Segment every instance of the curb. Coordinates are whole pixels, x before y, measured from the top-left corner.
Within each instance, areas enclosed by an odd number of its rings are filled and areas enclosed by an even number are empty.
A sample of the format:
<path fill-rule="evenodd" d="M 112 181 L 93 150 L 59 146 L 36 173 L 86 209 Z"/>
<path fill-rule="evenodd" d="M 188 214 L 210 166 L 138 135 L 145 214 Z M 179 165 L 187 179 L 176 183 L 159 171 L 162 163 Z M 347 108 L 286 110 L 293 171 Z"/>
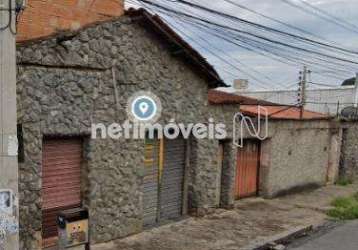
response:
<path fill-rule="evenodd" d="M 278 245 L 281 244 L 286 244 L 294 239 L 301 237 L 302 237 L 313 231 L 315 227 L 318 227 L 315 225 L 308 225 L 310 226 L 297 227 L 280 234 L 261 240 L 257 241 L 254 243 L 248 246 L 241 248 L 241 250 L 263 250 L 272 249 L 272 246 L 276 244 Z"/>

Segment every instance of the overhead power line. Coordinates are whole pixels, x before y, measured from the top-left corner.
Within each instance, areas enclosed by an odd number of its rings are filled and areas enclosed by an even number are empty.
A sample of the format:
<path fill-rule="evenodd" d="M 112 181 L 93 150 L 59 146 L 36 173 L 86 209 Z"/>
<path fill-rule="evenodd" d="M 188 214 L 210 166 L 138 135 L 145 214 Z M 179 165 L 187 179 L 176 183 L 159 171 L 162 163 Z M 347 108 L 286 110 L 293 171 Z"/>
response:
<path fill-rule="evenodd" d="M 314 16 L 321 19 L 340 27 L 351 32 L 358 34 L 358 27 L 345 21 L 344 20 L 334 16 L 327 12 L 307 2 L 308 1 L 298 0 L 307 7 L 306 8 L 298 4 L 297 4 L 290 0 L 280 0 L 283 2 L 306 13 Z"/>
<path fill-rule="evenodd" d="M 348 26 L 352 27 L 356 31 L 358 31 L 358 26 L 343 19 L 333 15 L 326 11 L 319 8 L 312 4 L 311 4 L 305 0 L 298 0 L 300 1 L 304 4 L 317 11 L 327 16 L 332 18 L 332 19 L 345 25 Z"/>
<path fill-rule="evenodd" d="M 230 39 L 226 37 L 220 30 L 212 29 L 212 27 L 206 25 L 201 23 L 192 22 L 188 22 L 185 18 L 181 17 L 180 20 L 188 23 L 195 27 L 197 26 L 199 31 L 206 30 L 206 33 L 212 36 L 222 40 L 226 43 L 231 44 L 238 47 L 246 50 L 250 52 L 255 53 L 261 56 L 267 57 L 278 62 L 292 66 L 301 66 L 303 63 L 309 65 L 315 69 L 324 68 L 330 69 L 336 73 L 329 76 L 339 80 L 346 78 L 346 75 L 340 78 L 338 76 L 341 74 L 337 68 L 326 66 L 322 64 L 317 62 L 313 62 L 303 59 L 304 56 L 297 57 L 280 55 L 276 52 L 270 51 L 265 48 L 255 47 L 252 42 L 248 42 L 244 44 L 234 39 Z M 172 17 L 176 17 L 170 13 L 163 12 L 159 10 L 159 12 Z M 283 58 L 288 61 L 280 59 Z M 212 39 L 209 36 L 208 39 Z M 261 48 L 264 51 L 260 51 Z M 327 75 L 330 73 L 326 73 Z"/>
<path fill-rule="evenodd" d="M 267 89 L 267 86 L 265 86 L 267 83 L 261 80 L 247 72 L 246 72 L 229 61 L 223 57 L 221 55 L 206 47 L 201 44 L 187 35 L 181 30 L 179 30 L 180 33 L 188 39 L 190 40 L 206 51 L 223 62 L 227 64 L 233 68 L 249 76 L 259 83 L 260 86 L 266 89 Z M 233 76 L 235 76 L 234 73 Z"/>
<path fill-rule="evenodd" d="M 240 61 L 224 53 L 216 48 L 212 49 L 212 39 L 218 39 L 231 46 L 237 47 L 281 63 L 291 66 L 299 66 L 306 65 L 311 67 L 315 72 L 319 71 L 321 75 L 325 75 L 340 80 L 346 79 L 348 74 L 352 74 L 356 69 L 353 65 L 349 65 L 350 62 L 343 61 L 332 58 L 332 55 L 321 52 L 315 48 L 314 49 L 297 46 L 292 44 L 292 40 L 287 40 L 289 37 L 265 30 L 264 31 L 254 26 L 259 30 L 251 32 L 245 30 L 245 23 L 229 18 L 223 17 L 218 14 L 210 12 L 180 3 L 184 0 L 178 1 L 173 1 L 177 4 L 174 6 L 172 1 L 166 0 L 161 0 L 169 2 L 166 5 L 146 0 L 138 0 L 138 3 L 149 10 L 149 5 L 151 12 L 170 17 L 170 20 L 177 20 L 188 25 L 184 32 L 194 29 L 194 34 L 188 36 L 197 41 L 199 32 L 205 34 L 205 43 L 208 43 L 211 51 L 223 58 L 232 58 L 227 61 Z M 306 43 L 307 45 L 314 46 L 320 46 L 317 44 Z M 226 73 L 235 76 L 229 70 L 225 70 Z M 276 37 L 265 37 L 269 34 L 272 34 Z M 262 40 L 262 36 L 272 41 Z M 201 10 L 193 13 L 194 9 Z M 234 24 L 241 24 L 240 28 Z M 172 25 L 174 29 L 177 29 L 176 25 Z M 332 51 L 338 52 L 332 48 Z M 259 79 L 264 80 L 265 77 Z M 253 72 L 253 69 L 248 70 Z M 202 47 L 204 45 L 200 42 Z M 313 52 L 320 52 L 318 54 Z"/>
<path fill-rule="evenodd" d="M 193 26 L 192 23 L 180 16 L 170 12 L 166 12 L 160 9 L 155 11 L 145 3 L 137 3 L 130 0 L 126 0 L 129 2 L 136 5 L 138 4 L 142 7 L 144 7 L 153 12 L 158 12 L 162 14 L 167 16 L 176 18 L 180 20 L 182 22 L 184 22 Z M 261 83 L 259 85 L 265 89 L 267 89 L 266 85 L 270 85 L 274 82 L 271 78 L 271 83 L 269 84 L 266 83 L 250 74 L 249 74 L 241 69 L 238 68 L 227 61 L 220 56 L 216 56 L 218 54 L 214 54 L 216 55 L 214 56 L 220 60 L 218 61 L 224 61 L 225 63 L 230 65 L 230 67 L 241 72 L 242 72 L 247 75 L 254 80 Z M 224 67 L 219 67 L 221 71 L 222 71 L 231 76 L 235 78 L 237 77 L 237 74 L 235 74 L 228 70 Z M 187 39 L 193 41 L 194 39 L 189 36 L 185 34 L 183 34 L 186 38 Z M 255 69 L 249 69 L 259 74 L 263 74 L 262 73 L 254 70 Z M 203 28 L 202 30 L 200 26 L 198 26 L 198 31 L 203 32 Z M 194 42 L 197 44 L 202 48 L 204 47 L 196 41 Z M 232 58 L 235 62 L 239 62 L 239 60 Z M 181 30 L 179 30 L 180 33 L 185 33 Z M 281 61 L 281 63 L 286 63 L 287 65 L 287 62 Z M 206 52 L 209 49 L 205 48 Z M 267 56 L 268 55 L 262 54 L 263 56 Z M 175 27 L 173 27 L 177 30 L 179 29 Z M 207 42 L 204 38 L 200 38 L 204 40 Z M 242 65 L 244 65 L 241 61 L 240 63 Z M 269 77 L 265 76 L 263 77 L 267 78 Z M 212 55 L 213 53 L 208 52 Z M 171 22 L 166 21 L 169 23 Z M 245 65 L 247 68 L 248 66 Z M 255 84 L 255 82 L 252 83 Z M 196 35 L 197 37 L 197 32 Z M 265 85 L 260 85 L 263 84 Z"/>
<path fill-rule="evenodd" d="M 287 51 L 282 48 L 278 48 L 273 44 L 271 45 L 254 40 L 250 38 L 234 35 L 229 31 L 225 31 L 217 27 L 212 26 L 208 24 L 177 14 L 169 12 L 165 12 L 159 9 L 158 12 L 172 17 L 176 17 L 182 21 L 192 24 L 192 26 L 197 26 L 201 29 L 206 29 L 209 34 L 213 36 L 223 40 L 226 42 L 245 49 L 246 50 L 253 52 L 280 62 L 284 64 L 290 64 L 287 62 L 292 62 L 296 64 L 302 65 L 302 63 L 306 64 L 315 65 L 320 65 L 323 67 L 336 71 L 336 75 L 340 71 L 339 67 L 343 67 L 345 65 L 338 64 L 331 61 L 320 58 L 317 58 L 311 55 L 309 57 L 311 57 L 315 60 L 321 60 L 325 63 L 330 63 L 334 65 L 334 67 L 325 66 L 315 61 L 309 61 L 302 58 L 308 58 L 309 55 L 302 55 L 295 57 L 291 55 L 295 53 L 292 51 Z M 288 61 L 283 61 L 276 56 L 283 58 Z M 350 71 L 344 70 L 341 72 L 351 73 Z M 286 51 L 288 53 L 285 55 L 281 54 Z M 267 53 L 274 55 L 275 57 L 270 56 Z M 264 53 L 259 51 L 258 50 L 264 51 Z M 272 51 L 273 48 L 276 52 Z"/>
<path fill-rule="evenodd" d="M 178 19 L 178 21 L 174 21 L 176 25 L 181 27 L 182 29 L 177 28 L 179 27 L 173 27 L 181 34 L 187 39 L 191 41 L 198 46 L 204 50 L 211 54 L 216 58 L 228 65 L 232 68 L 240 72 L 254 80 L 253 84 L 255 85 L 255 83 L 264 89 L 268 89 L 267 85 L 273 86 L 273 80 L 245 64 L 235 58 L 230 56 L 227 52 L 222 49 L 215 46 L 206 39 L 197 33 L 196 32 L 196 37 L 209 46 L 209 48 L 203 45 L 198 41 L 188 35 L 188 34 L 184 31 L 188 29 L 182 24 L 178 22 L 180 21 L 184 23 L 182 19 Z M 233 61 L 238 64 L 257 74 L 270 81 L 271 82 L 267 82 L 262 80 L 256 76 L 241 68 L 240 68 L 228 60 L 223 57 L 222 55 L 229 57 Z M 234 74 L 223 67 L 221 70 L 225 72 L 235 78 L 239 75 Z M 167 13 L 162 13 L 172 17 L 174 16 Z M 163 18 L 167 23 L 171 24 L 171 22 Z M 145 6 L 151 10 L 152 10 L 149 6 Z M 202 30 L 198 30 L 198 32 L 202 32 Z M 218 50 L 218 53 L 214 52 Z"/>
<path fill-rule="evenodd" d="M 314 33 L 308 31 L 299 27 L 295 26 L 280 20 L 261 13 L 255 10 L 248 8 L 248 7 L 238 3 L 233 0 L 223 0 L 237 7 L 245 10 L 259 16 L 271 21 L 282 25 L 289 28 L 311 36 L 328 42 L 331 43 L 335 43 L 335 42 L 327 40 L 327 39 L 320 36 Z"/>
<path fill-rule="evenodd" d="M 328 48 L 334 49 L 345 52 L 358 55 L 358 52 L 331 45 L 315 40 L 305 37 L 287 32 L 283 31 L 263 25 L 253 22 L 249 21 L 245 19 L 234 16 L 208 8 L 204 6 L 192 3 L 185 0 L 177 0 L 176 2 L 198 9 L 211 13 L 227 18 L 234 20 L 265 30 L 273 32 L 290 37 L 313 44 L 317 44 Z M 139 0 L 145 2 L 149 2 L 146 0 Z M 165 0 L 168 1 L 170 0 Z"/>
<path fill-rule="evenodd" d="M 340 85 L 334 84 L 335 85 L 331 84 L 333 85 L 329 84 L 322 83 L 312 82 L 307 82 L 310 84 L 319 86 L 328 87 L 332 87 L 330 88 L 334 87 L 332 88 L 337 87 L 341 86 Z"/>
<path fill-rule="evenodd" d="M 198 33 L 196 33 L 195 37 L 196 37 L 203 42 L 213 49 L 226 56 L 236 63 L 246 68 L 256 74 L 269 81 L 270 82 L 262 82 L 265 84 L 272 85 L 274 81 L 273 79 L 267 76 L 251 67 L 234 57 L 229 54 L 228 52 L 221 48 L 215 45 L 206 37 L 201 36 L 199 33 L 204 33 L 205 35 L 205 32 L 203 32 L 203 29 L 197 29 Z M 175 21 L 175 23 L 179 25 L 185 30 L 187 30 L 187 27 L 185 27 L 184 28 L 184 23 L 188 24 L 189 23 L 182 19 L 178 19 L 179 21 L 183 23 L 183 24 L 181 24 Z M 263 81 L 259 79 L 251 74 L 249 74 L 241 69 L 240 70 L 240 71 L 254 79 L 257 79 L 257 81 L 261 82 Z M 187 38 L 192 40 L 196 43 L 200 45 L 202 45 L 194 39 L 185 34 Z M 166 15 L 170 15 L 172 18 L 175 15 L 171 15 L 166 13 Z M 192 13 L 189 9 L 188 12 Z M 183 30 L 181 32 L 185 33 Z M 284 87 L 286 86 L 280 85 Z M 193 27 L 193 25 L 190 26 Z"/>
<path fill-rule="evenodd" d="M 233 67 L 235 65 L 233 65 L 223 58 L 222 58 L 221 54 L 225 55 L 230 58 L 236 63 L 245 67 L 249 67 L 248 66 L 244 64 L 239 60 L 230 56 L 227 52 L 220 48 L 214 45 L 210 42 L 208 41 L 211 39 L 206 39 L 197 33 L 195 33 L 195 37 L 197 37 L 202 41 L 207 44 L 213 49 L 219 51 L 220 54 L 215 53 L 206 48 L 197 41 L 189 36 L 183 31 L 188 29 L 187 28 L 175 21 L 176 24 L 181 26 L 183 29 L 179 31 L 188 39 L 199 45 L 201 47 L 208 51 L 216 57 L 225 62 Z M 246 72 L 241 69 L 237 69 L 240 71 L 244 71 L 242 72 L 247 75 L 253 79 L 259 82 L 264 84 L 271 85 L 273 84 L 278 85 L 284 88 L 284 89 L 289 88 L 289 86 L 279 83 L 277 83 L 272 79 L 264 75 L 260 72 L 250 68 L 250 71 L 252 71 L 257 74 L 270 81 L 269 83 L 264 82 L 259 79 L 256 77 Z M 195 31 L 202 32 L 203 32 L 202 29 L 198 29 Z M 180 21 L 185 22 L 185 20 L 180 19 Z"/>
<path fill-rule="evenodd" d="M 351 72 L 357 70 L 355 69 L 350 69 L 345 65 L 340 64 L 338 67 L 344 67 L 344 70 L 341 72 L 345 71 L 346 72 L 345 75 L 346 77 L 346 73 L 352 74 L 351 73 Z M 315 60 L 317 59 L 326 63 L 337 65 L 337 63 L 333 63 L 333 61 L 331 60 L 325 60 L 321 58 L 314 58 Z M 258 43 L 258 41 L 251 40 L 246 37 L 245 38 L 245 42 L 246 40 L 249 44 L 246 45 L 251 46 L 252 44 L 252 42 Z M 307 54 L 301 56 L 299 57 L 305 58 L 314 57 L 310 54 L 306 53 Z M 267 50 L 268 44 L 260 42 L 264 48 L 261 49 L 264 49 L 266 52 Z M 336 71 L 336 73 L 337 75 L 337 71 L 341 71 L 340 70 L 336 65 L 333 69 L 332 67 L 331 69 Z M 303 59 L 301 59 L 304 64 L 310 63 L 307 60 L 303 61 Z M 280 48 L 278 53 L 282 54 L 281 53 L 283 49 L 281 48 Z M 244 42 L 242 36 L 240 40 L 241 42 Z M 291 54 L 294 52 L 292 51 L 288 52 L 287 50 L 287 53 Z M 233 39 L 239 40 L 237 37 L 233 37 Z M 198 24 L 202 25 L 204 24 L 200 23 Z M 216 30 L 220 29 L 218 28 L 214 29 Z M 274 58 L 274 60 L 277 60 L 277 58 Z M 266 55 L 266 57 L 270 57 L 268 56 Z M 277 49 L 278 51 L 278 48 L 274 48 Z M 283 38 L 279 39 L 282 40 L 282 39 Z M 257 52 L 258 51 L 254 52 L 257 53 Z M 287 59 L 287 57 L 284 58 Z M 269 45 L 272 46 L 274 45 Z M 271 52 L 272 54 L 272 49 Z M 295 54 L 297 53 L 296 51 Z"/>
<path fill-rule="evenodd" d="M 315 50 L 309 49 L 304 48 L 293 45 L 269 38 L 257 34 L 232 27 L 225 25 L 206 19 L 195 16 L 163 6 L 163 5 L 158 4 L 145 0 L 137 0 L 143 2 L 156 7 L 163 10 L 177 14 L 183 16 L 200 21 L 204 23 L 208 24 L 227 30 L 231 31 L 250 36 L 251 37 L 259 39 L 266 42 L 278 45 L 292 49 L 321 56 L 339 61 L 358 65 L 358 62 L 344 58 L 323 53 Z M 183 0 L 176 0 L 181 2 Z"/>

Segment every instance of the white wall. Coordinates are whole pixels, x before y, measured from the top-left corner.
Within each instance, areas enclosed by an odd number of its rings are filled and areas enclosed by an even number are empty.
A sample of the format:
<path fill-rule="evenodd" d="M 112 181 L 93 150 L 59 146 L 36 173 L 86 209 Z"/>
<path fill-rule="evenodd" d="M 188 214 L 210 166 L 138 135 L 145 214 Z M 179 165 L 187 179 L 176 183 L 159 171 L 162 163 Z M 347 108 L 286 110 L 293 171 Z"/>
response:
<path fill-rule="evenodd" d="M 343 86 L 338 88 L 320 89 L 313 89 L 307 90 L 307 100 L 306 109 L 313 111 L 325 113 L 335 115 L 337 112 L 338 101 L 340 103 L 339 110 L 341 110 L 345 107 L 349 106 L 353 106 L 355 99 L 355 86 Z M 297 104 L 297 90 L 289 90 L 287 91 L 253 91 L 237 92 L 237 94 L 244 95 L 260 99 L 282 104 Z"/>

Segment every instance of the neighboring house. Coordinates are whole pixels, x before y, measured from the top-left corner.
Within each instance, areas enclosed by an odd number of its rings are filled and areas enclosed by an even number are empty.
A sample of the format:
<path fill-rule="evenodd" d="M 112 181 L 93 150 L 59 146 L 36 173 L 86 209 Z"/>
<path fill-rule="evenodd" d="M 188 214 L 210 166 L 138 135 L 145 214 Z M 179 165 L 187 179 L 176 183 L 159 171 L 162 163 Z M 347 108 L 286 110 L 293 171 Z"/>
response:
<path fill-rule="evenodd" d="M 17 38 L 18 42 L 26 41 L 45 37 L 63 30 L 76 30 L 86 25 L 99 21 L 103 21 L 117 17 L 122 15 L 124 10 L 124 5 L 123 1 L 118 0 L 48 0 L 44 1 L 34 0 L 26 0 L 26 9 L 21 13 L 17 27 L 18 31 Z"/>
<path fill-rule="evenodd" d="M 226 170 L 233 180 L 231 189 L 235 190 L 233 195 L 237 198 L 243 198 L 249 196 L 256 195 L 271 197 L 303 189 L 307 187 L 323 186 L 328 182 L 333 183 L 337 180 L 340 153 L 341 131 L 337 125 L 326 115 L 305 110 L 301 119 L 299 108 L 288 106 L 280 106 L 276 104 L 214 90 L 209 93 L 209 100 L 212 105 L 224 105 L 236 103 L 240 104 L 240 110 L 245 115 L 254 118 L 258 115 L 258 105 L 267 109 L 269 118 L 268 127 L 268 138 L 261 141 L 244 132 L 244 146 L 237 151 L 237 163 L 234 169 Z M 261 131 L 265 130 L 262 125 Z"/>
<path fill-rule="evenodd" d="M 320 89 L 308 89 L 306 92 L 306 102 L 305 108 L 313 111 L 332 115 L 336 115 L 340 113 L 344 108 L 353 106 L 358 100 L 358 86 L 343 86 L 334 88 Z M 248 96 L 259 99 L 281 104 L 288 105 L 292 105 L 297 103 L 297 90 L 276 90 L 274 91 L 238 91 L 235 93 L 242 95 Z"/>
<path fill-rule="evenodd" d="M 95 24 L 73 32 L 54 35 L 50 37 L 19 43 L 17 55 L 18 69 L 18 118 L 20 139 L 20 203 L 21 249 L 38 249 L 55 244 L 57 232 L 55 219 L 58 211 L 68 208 L 83 206 L 89 209 L 91 244 L 102 243 L 140 232 L 146 227 L 167 221 L 178 219 L 187 214 L 203 214 L 216 207 L 232 205 L 231 189 L 222 189 L 221 184 L 230 183 L 223 169 L 234 169 L 235 150 L 231 145 L 230 134 L 227 141 L 203 139 L 152 140 L 120 139 L 90 139 L 91 123 L 110 124 L 114 122 L 123 123 L 128 117 L 126 111 L 127 101 L 133 94 L 143 90 L 152 92 L 162 101 L 163 111 L 159 121 L 162 125 L 173 119 L 178 123 L 207 123 L 211 116 L 217 122 L 227 122 L 229 133 L 232 119 L 239 105 L 211 106 L 208 102 L 208 90 L 225 85 L 212 66 L 198 53 L 185 42 L 159 18 L 143 10 L 128 12 L 123 16 L 113 20 Z"/>

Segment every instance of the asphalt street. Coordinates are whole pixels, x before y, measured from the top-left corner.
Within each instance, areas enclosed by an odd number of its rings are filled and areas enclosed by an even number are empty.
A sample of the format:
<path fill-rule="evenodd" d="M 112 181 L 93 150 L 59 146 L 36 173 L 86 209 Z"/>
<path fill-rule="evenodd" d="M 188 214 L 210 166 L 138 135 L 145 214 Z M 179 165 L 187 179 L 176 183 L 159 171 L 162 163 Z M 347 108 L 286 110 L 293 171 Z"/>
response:
<path fill-rule="evenodd" d="M 352 250 L 358 250 L 358 219 L 357 221 L 349 222 L 341 226 L 339 226 L 325 234 L 318 237 L 314 237 L 305 242 L 301 245 L 293 248 L 288 248 L 294 250 Z"/>

